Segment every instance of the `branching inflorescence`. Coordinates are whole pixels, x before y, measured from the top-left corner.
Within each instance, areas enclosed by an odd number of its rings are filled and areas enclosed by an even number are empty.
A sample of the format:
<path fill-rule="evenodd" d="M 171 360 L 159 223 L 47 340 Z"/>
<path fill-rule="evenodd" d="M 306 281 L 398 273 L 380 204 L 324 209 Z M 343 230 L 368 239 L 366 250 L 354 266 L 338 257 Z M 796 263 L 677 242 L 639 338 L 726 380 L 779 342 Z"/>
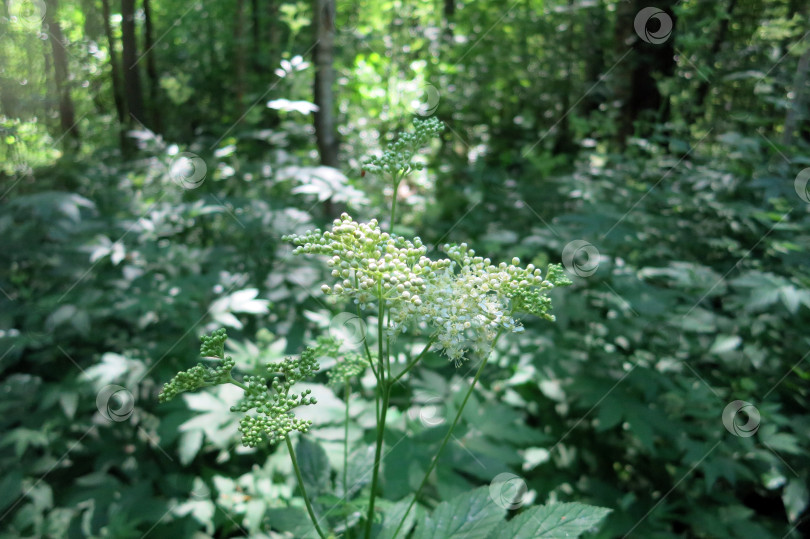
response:
<path fill-rule="evenodd" d="M 297 419 L 292 411 L 295 407 L 316 404 L 316 399 L 310 396 L 312 390 L 306 390 L 299 394 L 291 392 L 293 384 L 313 376 L 319 368 L 317 358 L 322 350 L 317 347 L 306 348 L 299 358 L 287 357 L 283 361 L 268 364 L 267 369 L 273 376 L 270 391 L 267 385 L 268 379 L 262 376 L 246 376 L 242 383 L 234 379 L 231 372 L 235 364 L 232 358 L 224 355 L 224 344 L 227 337 L 225 329 L 218 329 L 209 336 L 202 336 L 200 352 L 203 357 L 222 360 L 217 367 L 207 367 L 201 363 L 191 369 L 178 373 L 170 382 L 166 383 L 159 397 L 159 402 L 167 402 L 182 392 L 225 383 L 231 383 L 243 389 L 245 396 L 234 406 L 230 408 L 232 412 L 249 412 L 255 410 L 257 415 L 246 415 L 240 420 L 239 429 L 242 434 L 242 444 L 247 447 L 255 447 L 265 436 L 271 444 L 285 439 L 291 431 L 307 432 L 312 421 Z M 319 341 L 320 346 L 325 346 L 326 341 Z"/>
<path fill-rule="evenodd" d="M 427 249 L 418 237 L 412 240 L 380 231 L 376 219 L 366 223 L 357 223 L 345 213 L 334 221 L 331 231 L 314 230 L 299 236 L 293 235 L 284 238 L 297 246 L 293 253 L 328 255 L 327 263 L 337 281 L 331 286 L 324 284 L 321 290 L 329 295 L 350 299 L 363 308 L 384 302 L 389 311 L 388 334 L 392 336 L 405 331 L 410 327 L 430 327 L 434 329 L 437 342 L 446 355 L 459 366 L 469 350 L 485 354 L 498 331 L 516 332 L 523 330 L 519 320 L 513 317 L 513 313 L 528 313 L 551 320 L 551 300 L 545 294 L 554 287 L 571 284 L 559 265 L 550 265 L 544 278 L 540 269 L 530 264 L 524 269 L 516 257 L 511 264 L 501 263 L 495 267 L 488 258 L 477 257 L 465 244 L 444 246 L 449 258 L 434 261 L 426 257 Z"/>
<path fill-rule="evenodd" d="M 210 335 L 201 337 L 200 355 L 205 358 L 214 359 L 220 359 L 221 363 L 215 367 L 209 367 L 201 363 L 185 371 L 181 371 L 164 386 L 159 396 L 159 402 L 163 403 L 169 401 L 182 392 L 193 391 L 205 387 L 227 383 L 232 380 L 231 372 L 235 364 L 232 358 L 224 355 L 224 344 L 227 338 L 226 329 L 218 329 Z"/>

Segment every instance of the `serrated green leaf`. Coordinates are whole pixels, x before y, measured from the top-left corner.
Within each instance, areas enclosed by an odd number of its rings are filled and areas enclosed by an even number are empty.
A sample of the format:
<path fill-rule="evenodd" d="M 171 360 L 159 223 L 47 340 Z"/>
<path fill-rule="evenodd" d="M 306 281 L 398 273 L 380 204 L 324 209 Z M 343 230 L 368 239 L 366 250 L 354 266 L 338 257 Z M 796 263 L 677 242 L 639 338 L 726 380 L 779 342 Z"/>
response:
<path fill-rule="evenodd" d="M 291 533 L 295 537 L 317 537 L 316 532 L 306 510 L 301 507 L 292 506 L 281 508 L 269 508 L 265 515 L 270 527 L 274 530 Z"/>
<path fill-rule="evenodd" d="M 551 539 L 564 538 L 569 539 L 578 537 L 583 533 L 596 526 L 613 510 L 579 503 L 560 503 L 531 508 L 520 514 L 501 527 L 493 534 L 489 535 L 487 539 Z"/>
<path fill-rule="evenodd" d="M 410 503 L 412 496 L 409 496 L 385 509 L 383 513 L 382 525 L 378 529 L 374 535 L 375 539 L 394 539 L 394 534 Z M 409 513 L 399 532 L 405 537 L 414 525 L 414 521 L 417 515 L 417 507 L 415 506 Z"/>
<path fill-rule="evenodd" d="M 430 515 L 426 515 L 420 522 L 413 539 L 484 539 L 490 531 L 502 521 L 506 513 L 505 509 L 494 503 L 491 498 L 487 487 L 482 487 L 456 497 L 449 501 L 439 504 Z"/>

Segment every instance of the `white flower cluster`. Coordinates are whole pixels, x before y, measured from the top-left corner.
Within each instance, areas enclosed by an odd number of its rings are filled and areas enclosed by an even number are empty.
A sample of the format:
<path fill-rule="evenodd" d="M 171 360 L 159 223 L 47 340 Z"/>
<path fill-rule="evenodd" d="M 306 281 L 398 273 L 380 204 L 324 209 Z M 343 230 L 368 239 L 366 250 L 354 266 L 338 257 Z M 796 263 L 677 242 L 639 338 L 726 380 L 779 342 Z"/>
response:
<path fill-rule="evenodd" d="M 362 307 L 383 301 L 389 312 L 387 330 L 391 336 L 406 331 L 410 325 L 434 327 L 436 341 L 447 356 L 459 366 L 470 349 L 485 354 L 498 332 L 517 332 L 523 330 L 520 322 L 511 315 L 517 312 L 524 312 L 554 320 L 550 313 L 551 303 L 546 294 L 552 287 L 571 284 L 559 266 L 550 265 L 546 277 L 533 264 L 521 269 L 517 257 L 510 264 L 502 263 L 495 267 L 488 258 L 477 257 L 465 244 L 444 247 L 450 258 L 434 261 L 426 257 L 426 248 L 418 237 L 412 241 L 380 231 L 376 219 L 368 223 L 357 223 L 344 213 L 329 232 L 311 231 L 301 236 L 289 236 L 284 238 L 298 245 L 294 253 L 322 254 L 330 257 L 327 262 L 339 283 L 322 286 L 324 293 L 352 299 Z"/>
<path fill-rule="evenodd" d="M 387 306 L 394 308 L 404 303 L 419 307 L 422 303 L 421 295 L 425 291 L 427 278 L 448 265 L 449 261 L 433 261 L 426 257 L 426 248 L 418 237 L 412 241 L 381 231 L 376 220 L 365 223 L 356 223 L 345 213 L 334 221 L 332 230 L 323 232 L 319 230 L 309 231 L 303 235 L 286 236 L 282 239 L 298 245 L 293 254 L 320 254 L 330 256 L 326 264 L 332 268 L 332 276 L 340 279 L 333 287 L 325 284 L 321 287 L 324 293 L 353 299 L 362 309 L 376 301 L 385 300 Z"/>
<path fill-rule="evenodd" d="M 463 244 L 457 246 L 449 245 L 443 246 L 454 265 L 429 282 L 419 314 L 426 321 L 437 328 L 437 338 L 446 355 L 459 366 L 469 349 L 485 355 L 498 332 L 518 332 L 523 330 L 521 323 L 512 316 L 513 312 L 529 312 L 523 307 L 527 296 L 546 299 L 543 295 L 555 286 L 554 282 L 544 279 L 540 270 L 531 265 L 525 268 L 519 268 L 520 259 L 514 258 L 511 264 L 502 263 L 495 267 L 488 258 L 476 257 L 474 251 Z M 548 313 L 549 302 L 545 309 L 531 309 L 553 321 L 553 316 Z"/>

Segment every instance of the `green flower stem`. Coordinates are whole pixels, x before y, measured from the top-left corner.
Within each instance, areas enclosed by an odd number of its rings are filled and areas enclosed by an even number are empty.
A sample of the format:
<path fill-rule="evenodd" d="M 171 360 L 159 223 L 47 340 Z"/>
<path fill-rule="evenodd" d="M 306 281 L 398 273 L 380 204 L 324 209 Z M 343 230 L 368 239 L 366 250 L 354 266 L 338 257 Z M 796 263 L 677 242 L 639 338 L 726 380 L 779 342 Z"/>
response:
<path fill-rule="evenodd" d="M 448 430 L 439 448 L 412 499 L 407 509 L 393 535 L 396 538 L 408 515 L 415 504 L 421 491 L 425 486 L 441 455 L 459 421 L 465 407 L 489 359 L 489 352 L 484 358 L 476 373 L 472 383 L 469 388 L 464 398 L 452 424 Z M 491 352 L 497 344 L 502 332 L 498 332 L 493 342 Z"/>
<path fill-rule="evenodd" d="M 385 304 L 384 299 L 380 298 L 380 312 L 378 320 L 378 330 L 379 380 L 377 397 L 382 396 L 377 426 L 377 432 L 375 450 L 375 456 L 365 529 L 365 538 L 370 539 L 376 496 L 384 435 L 385 424 L 390 395 L 390 385 L 387 385 L 385 379 L 385 361 L 383 341 Z"/>
<path fill-rule="evenodd" d="M 389 232 L 393 233 L 395 219 L 397 200 L 397 195 L 398 187 L 403 177 L 400 177 L 395 173 L 392 178 L 393 180 L 393 192 L 391 212 L 390 221 L 390 228 Z"/>
<path fill-rule="evenodd" d="M 326 536 L 319 525 L 309 498 L 306 492 L 303 479 L 293 447 L 289 436 L 286 436 L 285 439 L 297 479 L 302 496 L 304 500 L 310 518 L 318 534 L 321 539 L 326 539 Z"/>
<path fill-rule="evenodd" d="M 390 385 L 394 385 L 418 363 L 436 341 L 436 337 L 432 337 L 428 342 L 419 355 L 411 362 L 406 366 L 406 368 L 390 381 Z"/>
<path fill-rule="evenodd" d="M 389 380 L 392 378 L 391 369 L 390 346 L 391 348 L 390 341 L 390 337 L 386 335 L 386 348 L 388 352 L 386 359 L 387 369 L 387 376 Z M 390 320 L 390 311 L 389 313 L 389 322 Z"/>
<path fill-rule="evenodd" d="M 351 386 L 348 378 L 345 382 L 344 398 L 345 400 L 344 437 L 344 457 L 343 480 L 343 489 L 344 497 L 348 497 L 348 447 L 349 425 L 350 414 L 349 411 L 351 390 Z M 349 526 L 349 516 L 347 513 L 346 518 L 346 529 L 348 534 Z"/>
<path fill-rule="evenodd" d="M 378 378 L 378 375 L 375 368 L 374 369 L 373 361 L 369 346 L 365 335 L 364 334 L 363 343 L 365 352 L 370 366 L 375 377 Z M 361 318 L 360 313 L 359 306 L 356 306 L 356 313 L 359 319 Z"/>
<path fill-rule="evenodd" d="M 231 376 L 228 382 L 240 388 L 245 391 L 247 391 L 248 387 L 244 384 L 241 383 L 236 380 Z"/>
<path fill-rule="evenodd" d="M 378 482 L 384 434 L 384 428 L 390 396 L 390 386 L 386 386 L 383 391 L 383 396 L 380 420 L 377 426 L 377 434 L 375 452 L 375 458 L 373 470 L 370 494 L 369 506 L 367 514 L 365 529 L 365 539 L 370 539 L 371 529 L 373 520 L 377 486 Z"/>

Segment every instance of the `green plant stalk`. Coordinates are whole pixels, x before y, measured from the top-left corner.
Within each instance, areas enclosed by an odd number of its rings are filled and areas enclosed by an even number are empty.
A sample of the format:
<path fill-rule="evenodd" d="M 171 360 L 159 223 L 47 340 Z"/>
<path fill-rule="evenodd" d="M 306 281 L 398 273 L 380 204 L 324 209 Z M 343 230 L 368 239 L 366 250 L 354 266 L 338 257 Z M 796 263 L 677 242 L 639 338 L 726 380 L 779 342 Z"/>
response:
<path fill-rule="evenodd" d="M 403 177 L 398 178 L 396 173 L 393 176 L 393 191 L 391 212 L 390 221 L 390 232 L 393 233 L 393 231 L 395 220 L 398 187 Z"/>
<path fill-rule="evenodd" d="M 285 437 L 285 439 L 299 486 L 303 498 L 310 518 L 318 534 L 321 539 L 326 539 L 326 537 L 319 525 L 309 498 L 306 492 L 302 475 L 298 463 L 289 435 Z"/>
<path fill-rule="evenodd" d="M 248 387 L 244 384 L 236 380 L 231 376 L 229 381 L 228 382 L 240 388 L 244 391 L 248 391 Z"/>
<path fill-rule="evenodd" d="M 370 539 L 371 529 L 373 520 L 377 486 L 379 478 L 379 473 L 381 462 L 381 456 L 384 437 L 384 428 L 390 396 L 390 386 L 386 386 L 383 391 L 380 422 L 377 427 L 377 434 L 375 452 L 375 458 L 371 485 L 369 505 L 366 521 L 365 530 L 365 538 Z"/>
<path fill-rule="evenodd" d="M 396 383 L 410 371 L 422 358 L 436 341 L 436 337 L 432 337 L 425 346 L 422 351 L 413 361 L 408 364 L 404 370 L 397 375 L 397 376 L 390 380 L 389 384 L 392 386 Z"/>
<path fill-rule="evenodd" d="M 345 414 L 344 437 L 344 457 L 343 480 L 343 487 L 344 497 L 348 497 L 348 446 L 349 424 L 350 415 L 349 410 L 350 402 L 351 386 L 348 378 L 345 382 L 345 389 L 344 393 L 345 397 Z M 349 516 L 347 513 L 345 522 L 346 528 L 346 532 L 348 535 L 349 525 Z"/>
<path fill-rule="evenodd" d="M 468 390 L 454 419 L 428 469 L 424 476 L 399 524 L 392 537 L 396 538 L 408 515 L 415 504 L 420 493 L 426 484 L 440 457 L 451 436 L 476 385 L 487 363 L 492 350 L 494 349 L 502 333 L 499 331 L 494 340 L 490 352 L 485 356 L 474 377 L 473 381 Z"/>
<path fill-rule="evenodd" d="M 384 345 L 383 347 L 384 319 L 385 306 L 383 297 L 380 289 L 380 312 L 378 320 L 378 352 L 379 358 L 378 371 L 379 373 L 377 399 L 382 398 L 377 426 L 377 432 L 375 448 L 375 458 L 373 467 L 372 480 L 370 489 L 369 500 L 365 529 L 365 538 L 370 539 L 371 530 L 373 519 L 376 496 L 376 492 L 379 476 L 385 424 L 390 393 L 389 386 L 386 385 L 385 376 Z"/>

